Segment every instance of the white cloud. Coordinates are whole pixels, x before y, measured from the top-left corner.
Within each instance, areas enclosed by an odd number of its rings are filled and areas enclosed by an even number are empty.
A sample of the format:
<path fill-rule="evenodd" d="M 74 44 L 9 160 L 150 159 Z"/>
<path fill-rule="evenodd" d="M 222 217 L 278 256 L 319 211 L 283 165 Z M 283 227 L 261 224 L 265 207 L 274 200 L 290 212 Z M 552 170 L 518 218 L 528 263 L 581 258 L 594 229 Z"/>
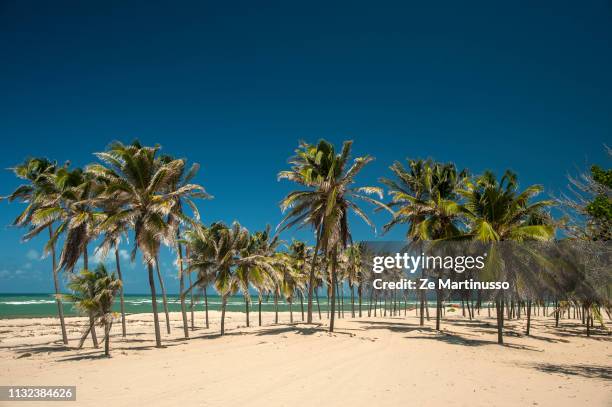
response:
<path fill-rule="evenodd" d="M 33 249 L 31 249 L 26 253 L 26 257 L 30 260 L 40 260 L 41 258 L 37 251 Z"/>
<path fill-rule="evenodd" d="M 119 253 L 121 260 L 125 260 L 126 261 L 130 260 L 130 255 L 127 250 L 123 249 L 121 249 L 120 248 Z"/>

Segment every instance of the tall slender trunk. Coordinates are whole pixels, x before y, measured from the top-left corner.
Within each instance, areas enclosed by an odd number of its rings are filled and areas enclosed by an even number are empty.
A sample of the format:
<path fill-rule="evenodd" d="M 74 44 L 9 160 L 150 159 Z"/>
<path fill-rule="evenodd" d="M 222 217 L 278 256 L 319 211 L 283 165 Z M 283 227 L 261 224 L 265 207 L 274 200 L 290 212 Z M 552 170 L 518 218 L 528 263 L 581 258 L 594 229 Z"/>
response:
<path fill-rule="evenodd" d="M 503 334 L 504 312 L 504 302 L 503 298 L 501 299 L 497 299 L 496 302 L 497 323 L 498 339 L 498 344 L 503 344 Z"/>
<path fill-rule="evenodd" d="M 58 273 L 56 261 L 56 257 L 55 244 L 51 244 L 52 264 L 52 270 L 54 286 L 55 295 L 55 299 L 58 311 L 58 316 L 60 320 L 60 324 L 62 336 L 62 340 L 64 344 L 68 344 L 68 340 L 64 317 L 63 309 L 63 305 L 61 299 L 59 285 Z M 50 240 L 53 236 L 53 228 L 50 224 L 48 228 Z"/>
<path fill-rule="evenodd" d="M 169 334 L 171 333 L 169 313 L 168 310 L 167 299 L 165 287 L 162 276 L 161 276 L 159 264 L 159 260 L 156 256 L 155 262 L 156 266 L 156 270 L 162 293 L 162 299 L 165 316 L 166 321 L 167 333 Z"/>
<path fill-rule="evenodd" d="M 262 298 L 261 293 L 259 293 L 258 298 L 258 326 L 261 326 L 262 324 Z"/>
<path fill-rule="evenodd" d="M 440 331 L 441 318 L 442 304 L 442 295 L 440 287 L 439 289 L 439 284 L 437 284 L 438 288 L 436 290 L 436 331 Z"/>
<path fill-rule="evenodd" d="M 112 326 L 112 321 L 108 321 L 110 322 L 105 322 L 105 356 L 110 357 L 110 333 Z"/>
<path fill-rule="evenodd" d="M 227 294 L 223 294 L 222 297 L 222 301 L 221 318 L 220 335 L 223 336 L 225 332 L 225 318 L 226 308 L 227 298 Z"/>
<path fill-rule="evenodd" d="M 182 244 L 178 243 L 177 247 L 179 268 L 179 293 L 182 294 L 185 289 L 185 283 L 183 261 L 182 248 Z M 187 340 L 189 337 L 189 333 L 187 316 L 185 299 L 183 295 L 179 295 L 180 299 L 181 310 L 183 325 L 184 336 Z M 181 237 L 180 236 L 180 232 L 181 231 L 177 230 L 177 238 Z"/>
<path fill-rule="evenodd" d="M 291 324 L 293 323 L 293 319 L 292 302 L 292 298 L 289 298 L 288 301 L 289 305 L 290 317 L 290 322 Z"/>
<path fill-rule="evenodd" d="M 307 313 L 307 323 L 312 325 L 312 309 L 313 289 L 315 281 L 315 267 L 316 263 L 317 255 L 320 245 L 320 233 L 321 232 L 317 231 L 316 238 L 316 243 L 311 264 L 309 279 L 308 290 Z"/>
<path fill-rule="evenodd" d="M 120 290 L 120 310 L 121 314 L 122 336 L 126 338 L 126 326 L 125 311 L 124 296 L 123 281 L 120 263 L 119 251 L 118 246 L 115 246 L 115 258 L 118 277 L 122 284 Z"/>
<path fill-rule="evenodd" d="M 358 294 L 358 310 L 359 316 L 361 319 L 362 315 L 362 283 L 360 282 L 358 286 L 357 292 Z"/>
<path fill-rule="evenodd" d="M 424 290 L 420 290 L 420 326 L 424 326 L 425 310 L 425 299 L 424 301 L 425 294 Z"/>
<path fill-rule="evenodd" d="M 278 287 L 275 287 L 274 300 L 275 318 L 275 324 L 278 324 Z"/>
<path fill-rule="evenodd" d="M 335 289 L 336 281 L 336 263 L 337 249 L 335 246 L 332 252 L 332 257 L 331 262 L 332 260 L 331 271 L 331 298 L 330 300 L 331 304 L 330 317 L 330 321 L 329 332 L 333 332 L 334 328 L 335 316 L 334 317 L 335 307 L 336 293 Z"/>
<path fill-rule="evenodd" d="M 320 321 L 322 318 L 320 304 L 319 300 L 318 289 L 315 289 L 315 295 L 317 304 L 319 319 Z"/>
<path fill-rule="evenodd" d="M 208 284 L 206 284 L 203 290 L 204 299 L 205 307 L 205 324 L 207 330 L 209 327 L 209 316 L 208 307 L 207 292 L 207 288 Z"/>
<path fill-rule="evenodd" d="M 249 299 L 247 295 L 244 295 L 245 304 L 246 320 L 246 326 L 249 327 L 250 327 L 249 310 Z"/>
<path fill-rule="evenodd" d="M 527 320 L 526 335 L 529 336 L 530 334 L 531 316 L 532 301 L 528 299 L 527 304 L 527 312 L 526 310 L 527 316 Z"/>
<path fill-rule="evenodd" d="M 159 321 L 157 309 L 157 305 L 155 284 L 153 266 L 149 261 L 148 266 L 148 273 L 150 289 L 151 293 L 152 305 L 152 309 L 154 321 L 154 325 L 156 342 L 156 347 L 162 347 L 161 340 Z"/>
<path fill-rule="evenodd" d="M 96 348 L 98 348 L 98 342 L 97 337 L 94 320 L 93 316 L 90 313 L 89 318 L 89 319 L 91 327 L 91 333 L 93 345 Z M 87 270 L 89 269 L 88 264 L 88 252 L 87 245 L 86 243 L 83 249 L 83 259 L 84 269 Z"/>
<path fill-rule="evenodd" d="M 193 290 L 191 290 L 190 293 L 190 320 L 191 330 L 194 330 L 195 328 L 194 306 Z M 189 285 L 191 288 L 192 284 L 192 280 L 191 273 L 188 274 L 189 278 Z M 186 251 L 185 253 L 187 258 L 189 258 L 189 247 L 186 247 Z"/>
<path fill-rule="evenodd" d="M 368 305 L 368 317 L 371 317 L 371 313 L 373 300 L 373 289 L 371 286 L 370 291 Z"/>
<path fill-rule="evenodd" d="M 351 297 L 351 317 L 354 318 L 355 318 L 355 297 L 354 288 L 353 284 L 350 285 Z"/>

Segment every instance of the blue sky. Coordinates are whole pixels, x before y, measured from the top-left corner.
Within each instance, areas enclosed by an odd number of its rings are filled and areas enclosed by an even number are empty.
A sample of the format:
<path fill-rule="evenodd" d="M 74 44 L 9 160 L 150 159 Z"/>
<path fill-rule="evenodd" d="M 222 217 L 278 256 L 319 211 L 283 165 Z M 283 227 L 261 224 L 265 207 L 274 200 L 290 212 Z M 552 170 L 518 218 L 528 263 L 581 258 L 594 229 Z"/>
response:
<path fill-rule="evenodd" d="M 608 1 L 574 2 L 415 2 L 179 2 L 103 2 L 63 2 L 5 1 L 0 4 L 0 133 L 3 143 L 0 168 L 8 168 L 28 156 L 43 156 L 84 166 L 113 139 L 163 145 L 163 151 L 203 165 L 198 179 L 216 199 L 199 205 L 205 222 L 238 220 L 252 231 L 277 224 L 281 217 L 278 203 L 293 185 L 275 180 L 300 139 L 314 142 L 322 137 L 338 143 L 352 138 L 356 155 L 371 154 L 377 158 L 358 178 L 361 184 L 375 184 L 394 160 L 431 157 L 443 161 L 452 161 L 477 173 L 489 168 L 500 174 L 507 167 L 517 172 L 522 185 L 542 183 L 548 193 L 558 194 L 567 184 L 565 177 L 592 162 L 607 164 L 602 144 L 612 144 L 612 96 L 611 9 Z M 0 292 L 50 292 L 49 259 L 39 259 L 43 240 L 19 244 L 20 230 L 0 228 Z M 147 292 L 144 269 L 139 263 L 126 266 L 126 292 Z M 177 291 L 171 254 L 165 253 L 161 260 L 170 291 Z M 0 224 L 8 225 L 21 207 L 0 202 Z M 0 171 L 1 195 L 19 185 L 10 171 Z M 355 218 L 352 223 L 355 239 L 373 239 L 370 229 Z M 406 231 L 397 229 L 384 238 L 400 239 Z M 376 214 L 377 225 L 383 225 L 388 217 Z"/>

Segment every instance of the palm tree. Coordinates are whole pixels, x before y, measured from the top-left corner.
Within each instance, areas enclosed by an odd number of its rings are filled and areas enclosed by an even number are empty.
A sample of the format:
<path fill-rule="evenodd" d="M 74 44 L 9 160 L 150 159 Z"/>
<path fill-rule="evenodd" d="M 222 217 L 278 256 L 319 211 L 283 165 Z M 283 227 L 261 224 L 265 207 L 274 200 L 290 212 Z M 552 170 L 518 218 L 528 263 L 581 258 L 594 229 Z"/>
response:
<path fill-rule="evenodd" d="M 103 222 L 109 217 L 116 215 L 121 208 L 117 203 L 112 200 L 103 200 L 97 203 L 98 207 L 102 207 L 105 218 L 100 224 L 104 224 L 104 229 L 99 229 L 97 233 L 103 235 L 103 239 L 95 252 L 105 259 L 108 253 L 112 249 L 114 250 L 115 262 L 118 277 L 122 284 L 120 291 L 120 305 L 122 332 L 123 337 L 127 336 L 126 328 L 125 307 L 124 298 L 123 279 L 121 269 L 119 246 L 123 237 L 127 240 L 127 236 L 130 225 L 125 219 L 116 221 L 112 223 Z"/>
<path fill-rule="evenodd" d="M 348 212 L 351 211 L 361 218 L 370 226 L 375 226 L 354 200 L 362 200 L 388 209 L 385 205 L 366 195 L 377 194 L 382 200 L 382 189 L 375 187 L 353 187 L 354 179 L 364 166 L 373 160 L 371 156 L 357 157 L 350 168 L 346 168 L 349 161 L 352 141 L 344 142 L 342 150 L 338 155 L 331 143 L 321 140 L 316 146 L 302 143 L 296 152 L 296 156 L 291 159 L 292 167 L 290 171 L 279 172 L 279 179 L 288 179 L 302 185 L 304 189 L 289 193 L 281 202 L 281 209 L 288 212 L 279 225 L 281 230 L 297 225 L 301 227 L 310 226 L 315 230 L 316 245 L 310 271 L 308 293 L 308 323 L 312 323 L 312 297 L 314 284 L 316 257 L 320 248 L 331 260 L 331 305 L 334 309 L 336 274 L 336 264 L 338 248 L 345 248 L 351 239 L 348 223 Z M 333 309 L 330 321 L 330 331 L 334 331 Z"/>
<path fill-rule="evenodd" d="M 548 199 L 532 203 L 531 200 L 543 190 L 542 186 L 533 184 L 520 193 L 516 175 L 508 170 L 498 182 L 493 173 L 488 171 L 474 180 L 468 182 L 465 190 L 459 191 L 466 201 L 462 209 L 463 214 L 467 217 L 469 228 L 466 237 L 480 242 L 489 243 L 504 241 L 515 241 L 519 242 L 533 240 L 545 241 L 554 238 L 554 227 L 545 211 L 554 203 Z M 496 299 L 498 338 L 498 343 L 503 345 L 504 305 L 504 299 L 502 295 L 498 295 Z M 497 256 L 490 255 L 487 260 L 492 265 L 499 260 Z"/>
<path fill-rule="evenodd" d="M 462 211 L 459 201 L 458 192 L 467 179 L 467 170 L 458 171 L 453 163 L 439 163 L 432 160 L 408 160 L 408 170 L 399 162 L 395 162 L 390 168 L 396 179 L 381 178 L 381 182 L 386 185 L 392 198 L 388 206 L 396 209 L 393 219 L 384 227 L 387 231 L 398 224 L 408 224 L 407 237 L 414 242 L 444 239 L 448 239 L 461 235 L 461 217 Z M 440 330 L 441 298 L 441 292 L 437 290 L 436 330 Z M 425 294 L 421 291 L 420 320 L 420 325 L 424 325 Z"/>
<path fill-rule="evenodd" d="M 177 198 L 203 192 L 203 188 L 193 183 L 174 188 L 178 175 L 182 172 L 185 164 L 184 160 L 160 160 L 158 156 L 159 146 L 147 147 L 135 142 L 129 146 L 116 141 L 109 146 L 107 151 L 95 154 L 104 164 L 91 164 L 86 170 L 104 182 L 105 188 L 103 195 L 105 199 L 113 199 L 120 203 L 122 210 L 102 221 L 102 228 L 109 224 L 126 220 L 134 231 L 135 243 L 132 252 L 132 260 L 140 249 L 148 271 L 152 302 L 156 343 L 156 347 L 161 347 L 161 339 L 157 309 L 154 269 L 159 253 L 161 242 L 173 247 L 177 232 L 176 223 L 167 221 L 168 215 L 187 221 L 187 217 L 178 210 Z"/>
<path fill-rule="evenodd" d="M 31 222 L 36 228 L 31 234 L 35 233 L 48 225 L 57 221 L 59 224 L 48 244 L 54 245 L 61 235 L 65 235 L 64 244 L 62 248 L 58 266 L 61 269 L 72 272 L 78 260 L 82 256 L 84 269 L 88 269 L 88 245 L 96 236 L 97 225 L 103 215 L 95 211 L 92 203 L 100 192 L 101 186 L 94 178 L 79 168 L 71 170 L 66 165 L 48 177 L 55 186 L 56 194 L 48 195 L 45 205 L 36 209 L 32 215 Z M 91 331 L 94 347 L 98 346 L 96 331 L 94 326 Z"/>
<path fill-rule="evenodd" d="M 246 251 L 251 241 L 249 231 L 235 221 L 230 228 L 222 223 L 214 223 L 208 228 L 201 225 L 194 226 L 194 228 L 185 232 L 185 241 L 190 253 L 188 261 L 188 272 L 197 271 L 203 274 L 181 295 L 184 296 L 192 290 L 194 286 L 199 285 L 209 273 L 214 273 L 214 279 L 215 288 L 222 298 L 221 315 L 221 335 L 225 334 L 225 316 L 227 299 L 240 289 L 238 271 L 247 266 L 254 266 L 263 267 L 271 270 L 270 261 L 267 257 L 259 254 L 248 254 Z"/>
<path fill-rule="evenodd" d="M 246 262 L 237 267 L 236 274 L 237 281 L 239 288 L 243 293 L 245 302 L 246 322 L 246 326 L 250 327 L 249 312 L 249 304 L 251 300 L 249 288 L 252 284 L 258 290 L 259 294 L 259 325 L 261 325 L 261 292 L 269 281 L 273 280 L 274 276 L 269 273 L 267 268 L 263 267 L 259 264 Z M 272 258 L 277 247 L 280 243 L 277 236 L 271 236 L 270 226 L 268 224 L 264 231 L 257 232 L 251 236 L 249 243 L 241 252 L 241 257 L 246 258 L 255 255 L 263 256 L 260 259 Z"/>
<path fill-rule="evenodd" d="M 176 198 L 176 208 L 175 212 L 181 215 L 183 214 L 183 208 L 186 206 L 190 208 L 193 214 L 194 221 L 198 222 L 200 219 L 200 214 L 198 209 L 193 200 L 194 198 L 208 199 L 212 199 L 212 195 L 207 194 L 203 189 L 199 191 L 193 191 L 188 195 L 178 195 Z M 179 292 L 182 293 L 185 289 L 185 278 L 182 245 L 180 238 L 180 224 L 183 220 L 179 216 L 175 216 L 171 213 L 168 218 L 168 222 L 176 224 L 176 246 L 179 282 Z M 200 167 L 199 163 L 193 163 L 187 171 L 186 166 L 182 166 L 181 170 L 176 174 L 176 178 L 173 182 L 169 184 L 171 190 L 176 190 L 187 185 L 194 179 L 198 172 Z M 189 339 L 189 334 L 185 300 L 184 296 L 180 296 L 183 325 L 184 337 Z M 163 156 L 162 161 L 168 163 L 174 160 L 171 156 Z M 193 318 L 193 303 L 191 304 L 192 312 L 192 320 Z"/>
<path fill-rule="evenodd" d="M 120 280 L 116 279 L 114 273 L 110 275 L 103 264 L 99 264 L 94 272 L 85 269 L 81 271 L 80 275 L 73 276 L 69 286 L 73 293 L 64 297 L 73 302 L 77 308 L 93 318 L 82 336 L 79 347 L 81 347 L 89 331 L 93 329 L 96 323 L 104 328 L 105 355 L 110 358 L 110 333 L 114 317 L 112 310 L 112 306 L 117 293 L 121 290 L 122 284 Z"/>
<path fill-rule="evenodd" d="M 3 198 L 11 202 L 15 200 L 27 203 L 26 207 L 12 223 L 13 226 L 24 227 L 30 227 L 30 232 L 26 235 L 33 236 L 46 228 L 49 233 L 49 242 L 46 246 L 52 257 L 52 271 L 56 304 L 61 330 L 63 343 L 68 345 L 68 341 L 63 312 L 63 308 L 59 288 L 58 270 L 57 268 L 53 225 L 53 221 L 51 221 L 41 227 L 34 227 L 31 221 L 33 213 L 39 209 L 48 206 L 50 196 L 57 196 L 57 191 L 55 185 L 52 181 L 52 177 L 57 170 L 56 164 L 44 158 L 31 158 L 26 160 L 12 169 L 16 176 L 25 181 L 8 196 Z"/>

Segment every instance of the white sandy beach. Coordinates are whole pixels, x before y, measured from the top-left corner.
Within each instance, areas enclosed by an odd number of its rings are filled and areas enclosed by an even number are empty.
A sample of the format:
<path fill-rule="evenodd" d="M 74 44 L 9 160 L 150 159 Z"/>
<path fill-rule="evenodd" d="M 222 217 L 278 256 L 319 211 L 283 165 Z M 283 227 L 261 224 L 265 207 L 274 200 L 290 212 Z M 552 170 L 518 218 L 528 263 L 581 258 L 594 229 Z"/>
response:
<path fill-rule="evenodd" d="M 82 350 L 75 349 L 84 318 L 69 318 L 70 347 L 61 345 L 55 319 L 48 318 L 0 320 L 0 385 L 77 385 L 77 402 L 54 402 L 53 405 L 84 406 L 213 406 L 230 405 L 271 406 L 396 406 L 400 405 L 507 406 L 612 406 L 612 349 L 610 336 L 584 337 L 583 329 L 565 320 L 562 329 L 553 329 L 554 321 L 540 317 L 533 322 L 532 337 L 522 337 L 522 322 L 509 321 L 505 347 L 497 345 L 494 320 L 481 317 L 479 322 L 453 315 L 443 322 L 444 333 L 435 333 L 433 320 L 420 327 L 413 311 L 407 317 L 344 319 L 337 320 L 337 333 L 327 334 L 325 314 L 320 326 L 288 325 L 289 313 L 280 314 L 282 324 L 272 325 L 274 313 L 264 313 L 264 327 L 245 328 L 244 313 L 228 313 L 226 337 L 218 337 L 219 312 L 211 312 L 211 329 L 203 329 L 204 313 L 196 312 L 197 327 L 189 341 L 182 340 L 180 313 L 171 313 L 172 335 L 166 335 L 163 314 L 161 320 L 165 349 L 155 349 L 150 314 L 129 315 L 128 338 L 121 338 L 120 323 L 114 324 L 111 345 L 112 359 L 102 358 L 103 349 L 92 349 L 89 339 Z M 17 406 L 42 405 L 36 402 L 17 402 Z M 250 322 L 257 324 L 257 316 L 254 312 Z"/>

